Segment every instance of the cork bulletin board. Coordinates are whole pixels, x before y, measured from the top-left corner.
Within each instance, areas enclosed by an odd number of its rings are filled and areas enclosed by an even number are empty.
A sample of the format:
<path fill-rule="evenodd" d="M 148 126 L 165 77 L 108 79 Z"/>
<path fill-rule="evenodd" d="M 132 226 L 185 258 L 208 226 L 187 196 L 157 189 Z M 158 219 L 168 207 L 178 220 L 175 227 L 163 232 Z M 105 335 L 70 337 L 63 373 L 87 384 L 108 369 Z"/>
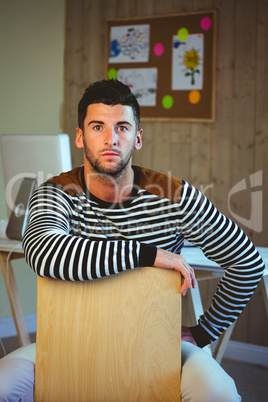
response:
<path fill-rule="evenodd" d="M 116 78 L 128 85 L 140 103 L 141 109 L 141 115 L 143 119 L 180 120 L 190 121 L 194 120 L 210 122 L 214 122 L 215 58 L 216 10 L 203 12 L 139 18 L 106 20 L 106 70 L 108 78 Z"/>

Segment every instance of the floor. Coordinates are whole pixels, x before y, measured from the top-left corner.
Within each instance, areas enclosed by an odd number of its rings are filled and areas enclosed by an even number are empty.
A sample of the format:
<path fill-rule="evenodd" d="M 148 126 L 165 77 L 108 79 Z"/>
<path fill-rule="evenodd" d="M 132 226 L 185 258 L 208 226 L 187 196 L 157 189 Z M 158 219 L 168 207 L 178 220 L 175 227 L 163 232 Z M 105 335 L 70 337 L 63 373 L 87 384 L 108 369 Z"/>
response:
<path fill-rule="evenodd" d="M 256 365 L 253 365 L 235 361 L 223 359 L 222 366 L 224 369 L 235 381 L 238 391 L 242 398 L 242 402 L 268 402 L 268 368 Z M 3 357 L 5 353 L 9 353 L 19 347 L 17 337 L 12 337 L 0 340 L 0 358 Z M 35 334 L 30 334 L 31 340 L 33 342 L 35 342 Z M 5 352 L 3 349 L 4 346 Z"/>
<path fill-rule="evenodd" d="M 247 364 L 243 362 L 231 361 L 232 360 L 223 359 L 222 366 L 227 373 L 233 378 L 236 384 L 239 393 L 242 398 L 242 402 L 268 402 L 268 368 L 262 366 Z"/>

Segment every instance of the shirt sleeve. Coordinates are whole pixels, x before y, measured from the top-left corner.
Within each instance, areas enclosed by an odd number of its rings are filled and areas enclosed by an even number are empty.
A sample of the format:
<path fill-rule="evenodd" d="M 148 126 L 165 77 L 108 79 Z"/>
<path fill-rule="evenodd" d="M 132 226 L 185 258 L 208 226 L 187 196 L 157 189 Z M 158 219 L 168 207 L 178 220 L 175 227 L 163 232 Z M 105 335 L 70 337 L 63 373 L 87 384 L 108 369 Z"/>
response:
<path fill-rule="evenodd" d="M 183 183 L 180 205 L 180 229 L 186 239 L 193 243 L 201 249 L 206 257 L 215 262 L 224 269 L 224 274 L 218 284 L 216 292 L 213 297 L 212 302 L 208 310 L 199 318 L 198 325 L 191 328 L 192 333 L 198 345 L 202 347 L 217 339 L 237 318 L 244 308 L 255 290 L 262 276 L 264 269 L 264 263 L 257 249 L 240 227 L 228 218 L 219 212 L 211 202 L 200 192 L 197 189 L 186 182 Z"/>
<path fill-rule="evenodd" d="M 40 276 L 64 280 L 79 281 L 90 280 L 118 273 L 125 270 L 145 265 L 153 265 L 156 253 L 156 247 L 135 241 L 108 241 L 107 239 L 93 240 L 71 234 L 70 223 L 74 206 L 71 196 L 61 187 L 51 183 L 46 183 L 38 188 L 31 198 L 29 206 L 29 221 L 23 239 L 23 247 L 26 260 L 32 269 Z"/>

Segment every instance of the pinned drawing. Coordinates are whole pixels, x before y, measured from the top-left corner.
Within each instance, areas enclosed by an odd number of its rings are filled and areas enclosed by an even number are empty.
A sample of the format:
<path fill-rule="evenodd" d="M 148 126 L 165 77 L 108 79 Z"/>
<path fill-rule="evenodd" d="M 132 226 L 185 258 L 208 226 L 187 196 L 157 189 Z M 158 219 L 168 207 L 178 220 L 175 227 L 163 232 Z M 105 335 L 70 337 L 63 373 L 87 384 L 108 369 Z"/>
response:
<path fill-rule="evenodd" d="M 148 62 L 149 58 L 149 41 L 150 29 L 149 25 L 134 25 L 130 26 L 125 26 L 111 27 L 110 34 L 110 46 L 109 63 L 119 63 Z"/>
<path fill-rule="evenodd" d="M 203 87 L 203 46 L 203 34 L 193 34 L 187 36 L 186 40 L 182 42 L 178 39 L 178 36 L 174 36 L 173 41 L 173 48 L 172 71 L 172 90 L 201 90 Z"/>
<path fill-rule="evenodd" d="M 156 106 L 157 77 L 157 68 L 138 68 L 136 69 L 118 69 L 117 76 L 118 80 L 128 85 L 141 106 Z"/>

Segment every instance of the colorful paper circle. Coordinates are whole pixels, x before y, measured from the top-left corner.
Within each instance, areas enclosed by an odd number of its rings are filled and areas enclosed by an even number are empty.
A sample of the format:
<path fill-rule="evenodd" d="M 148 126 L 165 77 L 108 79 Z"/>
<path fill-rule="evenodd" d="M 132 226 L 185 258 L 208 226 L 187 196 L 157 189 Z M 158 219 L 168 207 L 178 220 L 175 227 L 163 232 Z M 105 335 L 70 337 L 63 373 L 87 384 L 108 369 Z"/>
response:
<path fill-rule="evenodd" d="M 162 55 L 164 51 L 164 47 L 162 43 L 156 43 L 153 50 L 155 55 L 157 56 L 161 56 Z"/>
<path fill-rule="evenodd" d="M 201 97 L 201 96 L 200 92 L 196 90 L 192 90 L 191 92 L 190 90 L 189 97 L 189 102 L 193 104 L 196 104 L 200 101 Z"/>
<path fill-rule="evenodd" d="M 185 28 L 180 28 L 177 33 L 177 35 L 180 41 L 185 41 L 188 37 L 189 33 L 187 29 Z"/>
<path fill-rule="evenodd" d="M 170 109 L 173 105 L 173 101 L 174 103 L 173 97 L 169 95 L 167 95 L 163 97 L 162 100 L 162 104 L 165 109 Z"/>
<path fill-rule="evenodd" d="M 201 20 L 200 25 L 203 30 L 209 30 L 211 28 L 212 22 L 210 17 L 203 17 Z"/>
<path fill-rule="evenodd" d="M 113 68 L 111 68 L 108 72 L 108 79 L 116 79 L 117 77 L 117 70 Z"/>

